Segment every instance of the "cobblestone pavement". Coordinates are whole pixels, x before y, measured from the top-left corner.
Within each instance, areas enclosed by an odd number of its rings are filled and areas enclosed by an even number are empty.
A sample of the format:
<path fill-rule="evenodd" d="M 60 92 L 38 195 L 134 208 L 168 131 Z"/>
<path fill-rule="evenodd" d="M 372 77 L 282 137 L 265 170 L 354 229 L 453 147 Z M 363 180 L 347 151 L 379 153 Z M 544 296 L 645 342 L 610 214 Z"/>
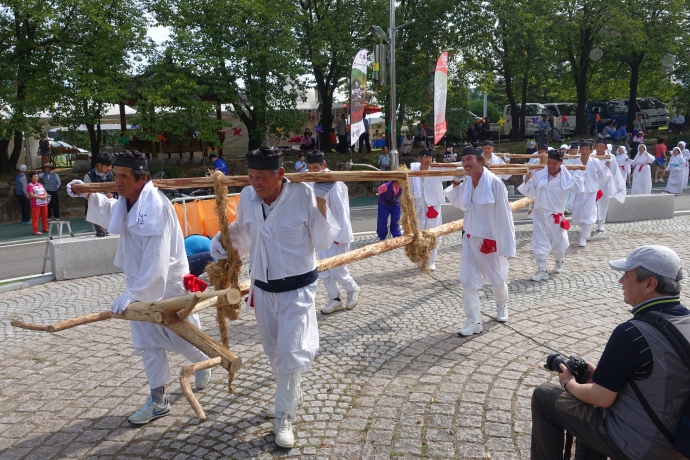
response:
<path fill-rule="evenodd" d="M 0 458 L 219 458 L 464 458 L 529 459 L 530 397 L 535 386 L 555 377 L 540 367 L 552 348 L 596 362 L 613 327 L 628 318 L 615 272 L 608 269 L 607 259 L 624 257 L 634 246 L 645 243 L 667 244 L 690 262 L 690 249 L 679 236 L 690 231 L 690 216 L 671 220 L 607 225 L 607 232 L 594 237 L 586 248 L 577 248 L 578 230 L 570 231 L 571 244 L 564 272 L 538 284 L 529 280 L 535 269 L 531 253 L 531 227 L 518 227 L 518 255 L 510 264 L 510 321 L 501 326 L 492 319 L 495 309 L 489 288 L 482 292 L 485 333 L 461 340 L 455 333 L 465 322 L 460 302 L 462 290 L 457 281 L 460 234 L 442 238 L 436 272 L 423 276 L 399 250 L 349 266 L 362 291 L 358 308 L 326 317 L 318 314 L 322 349 L 311 371 L 303 377 L 304 399 L 295 428 L 298 441 L 294 450 L 279 449 L 273 442 L 272 423 L 261 416 L 275 392 L 267 360 L 263 354 L 253 314 L 245 314 L 231 326 L 231 347 L 246 363 L 235 379 L 235 394 L 227 395 L 225 371 L 215 370 L 211 385 L 197 394 L 209 418 L 200 424 L 181 394 L 178 381 L 168 385 L 172 414 L 141 428 L 131 427 L 125 419 L 145 401 L 148 391 L 140 358 L 132 354 L 128 324 L 115 320 L 91 324 L 52 335 L 15 329 L 8 324 L 13 317 L 41 324 L 106 309 L 124 285 L 120 275 L 53 283 L 4 294 L 0 299 Z M 216 336 L 213 315 L 206 310 L 202 315 L 203 326 Z M 176 356 L 171 361 L 175 376 L 184 360 Z M 320 287 L 316 307 L 326 304 L 324 290 Z M 372 238 L 358 240 L 356 245 L 371 243 Z"/>

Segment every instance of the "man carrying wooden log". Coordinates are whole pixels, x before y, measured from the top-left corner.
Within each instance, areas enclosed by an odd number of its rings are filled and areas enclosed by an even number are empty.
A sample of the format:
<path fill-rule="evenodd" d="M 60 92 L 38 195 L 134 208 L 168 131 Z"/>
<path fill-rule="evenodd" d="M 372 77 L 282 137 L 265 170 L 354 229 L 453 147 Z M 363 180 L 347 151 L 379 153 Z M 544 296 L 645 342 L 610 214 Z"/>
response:
<path fill-rule="evenodd" d="M 445 201 L 443 190 L 443 182 L 450 181 L 452 177 L 410 177 L 411 190 L 414 200 L 419 230 L 424 230 L 436 227 L 442 224 L 441 206 Z M 434 151 L 424 148 L 419 151 L 418 156 L 419 161 L 411 164 L 411 171 L 422 170 L 429 170 L 432 164 Z M 433 271 L 436 270 L 435 262 L 437 257 L 437 247 L 430 251 L 428 263 L 429 270 Z"/>
<path fill-rule="evenodd" d="M 585 247 L 587 242 L 591 236 L 591 227 L 597 220 L 597 201 L 603 196 L 603 192 L 599 189 L 599 183 L 606 180 L 611 176 L 611 170 L 599 160 L 590 158 L 594 144 L 593 140 L 584 140 L 580 147 L 580 158 L 572 160 L 571 165 L 585 165 L 586 169 L 583 171 L 575 171 L 574 174 L 582 175 L 584 179 L 584 191 L 575 195 L 572 201 L 572 223 L 580 226 L 581 230 L 579 243 L 579 247 Z"/>
<path fill-rule="evenodd" d="M 521 193 L 531 199 L 535 200 L 532 214 L 534 223 L 532 237 L 533 251 L 537 265 L 537 272 L 530 278 L 534 281 L 548 280 L 547 261 L 547 255 L 552 254 L 555 260 L 555 266 L 552 273 L 560 273 L 563 268 L 565 252 L 569 245 L 567 232 L 569 225 L 563 214 L 568 193 L 581 193 L 584 189 L 584 180 L 581 174 L 573 174 L 563 164 L 563 152 L 559 150 L 549 149 L 546 165 L 543 169 L 527 175 L 527 180 L 517 188 Z"/>
<path fill-rule="evenodd" d="M 124 271 L 126 290 L 111 304 L 112 313 L 122 314 L 130 303 L 137 301 L 154 301 L 186 295 L 187 291 L 183 280 L 189 269 L 181 229 L 172 206 L 163 193 L 152 185 L 146 158 L 141 152 L 125 150 L 114 158 L 113 170 L 119 198 L 115 199 L 100 193 L 75 194 L 71 187 L 84 182 L 75 179 L 66 186 L 70 197 L 82 197 L 88 200 L 87 221 L 107 229 L 109 233 L 120 235 L 114 263 Z M 169 414 L 170 406 L 164 392 L 164 386 L 172 380 L 166 352 L 181 354 L 193 363 L 209 359 L 205 354 L 170 330 L 154 323 L 139 321 L 130 321 L 133 345 L 136 354 L 141 355 L 151 392 L 144 405 L 129 418 L 129 422 L 136 425 L 142 425 Z M 196 387 L 200 389 L 205 387 L 211 379 L 211 373 L 210 369 L 196 372 Z M 189 315 L 189 323 L 200 328 L 198 314 Z"/>
<path fill-rule="evenodd" d="M 351 276 L 346 266 L 342 265 L 319 273 L 319 278 L 323 283 L 329 298 L 327 305 L 321 310 L 322 314 L 327 315 L 345 309 L 351 309 L 357 306 L 360 289 Z M 348 189 L 343 181 L 334 182 L 333 188 L 327 196 L 327 206 L 342 230 L 328 249 L 318 251 L 319 260 L 348 252 L 351 244 L 354 240 L 350 219 Z M 325 155 L 318 150 L 307 155 L 307 163 L 309 172 L 330 172 L 325 161 Z M 338 284 L 346 290 L 346 301 L 343 303 Z"/>
<path fill-rule="evenodd" d="M 515 256 L 516 248 L 513 218 L 508 199 L 507 190 L 501 179 L 484 167 L 485 161 L 481 151 L 473 147 L 466 147 L 462 153 L 462 164 L 467 178 L 462 182 L 459 177 L 453 178 L 453 185 L 445 190 L 445 194 L 452 204 L 465 212 L 464 223 L 465 233 L 462 246 L 462 256 L 460 264 L 460 281 L 463 286 L 463 302 L 467 320 L 465 325 L 457 334 L 462 337 L 483 332 L 479 294 L 485 279 L 491 284 L 496 304 L 497 321 L 504 322 L 508 320 L 508 288 L 506 283 L 508 275 L 508 259 Z"/>
<path fill-rule="evenodd" d="M 622 203 L 625 201 L 626 189 L 625 182 L 618 166 L 617 161 L 604 160 L 605 167 L 609 169 L 611 174 L 603 181 L 599 182 L 599 188 L 602 192 L 601 198 L 597 200 L 597 232 L 605 232 L 604 224 L 606 219 L 609 205 L 609 198 L 613 197 Z M 598 138 L 595 148 L 597 156 L 612 155 L 612 146 L 606 144 L 604 139 Z"/>
<path fill-rule="evenodd" d="M 482 152 L 485 160 L 485 164 L 502 165 L 510 163 L 510 159 L 506 157 L 502 158 L 498 157 L 494 152 L 494 142 L 491 140 L 485 140 L 482 146 Z M 512 175 L 498 175 L 503 180 L 508 180 Z"/>
<path fill-rule="evenodd" d="M 274 418 L 275 443 L 280 447 L 291 448 L 295 444 L 292 423 L 295 419 L 301 391 L 300 386 L 301 374 L 308 370 L 318 351 L 319 345 L 318 327 L 314 305 L 318 278 L 315 251 L 328 249 L 341 232 L 339 225 L 328 209 L 326 199 L 333 186 L 332 182 L 316 182 L 313 189 L 305 183 L 294 183 L 284 177 L 283 152 L 263 147 L 247 153 L 249 185 L 242 190 L 235 220 L 229 227 L 232 244 L 239 254 L 250 254 L 250 285 L 248 305 L 253 305 L 264 350 L 269 359 L 277 384 L 275 404 L 268 409 L 267 415 Z M 227 258 L 227 250 L 222 247 L 220 231 L 214 238 L 211 245 L 211 256 L 220 259 Z"/>
<path fill-rule="evenodd" d="M 566 154 L 576 156 L 580 156 L 579 149 L 579 145 L 578 141 L 572 141 Z M 574 197 L 574 193 L 569 193 L 567 198 L 564 213 L 569 216 L 572 212 L 571 210 L 572 200 Z M 564 164 L 567 165 L 575 164 L 576 159 L 569 159 L 564 161 Z"/>

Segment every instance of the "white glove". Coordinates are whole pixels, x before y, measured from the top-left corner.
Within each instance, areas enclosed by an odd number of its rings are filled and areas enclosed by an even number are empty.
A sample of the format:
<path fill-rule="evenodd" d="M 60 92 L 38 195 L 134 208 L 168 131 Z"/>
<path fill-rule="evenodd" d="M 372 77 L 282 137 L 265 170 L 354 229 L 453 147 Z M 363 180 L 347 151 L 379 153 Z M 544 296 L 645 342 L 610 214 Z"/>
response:
<path fill-rule="evenodd" d="M 507 153 L 504 153 L 503 155 L 503 159 L 506 163 L 510 163 L 510 159 L 507 155 Z"/>
<path fill-rule="evenodd" d="M 466 176 L 454 176 L 452 181 L 458 183 L 463 181 L 465 177 Z M 463 171 L 463 169 L 462 167 L 458 167 L 457 169 L 456 167 L 456 171 Z"/>
<path fill-rule="evenodd" d="M 67 184 L 66 188 L 67 192 L 70 197 L 75 198 L 81 197 L 85 198 L 89 195 L 86 193 L 82 193 L 78 194 L 73 192 L 72 190 L 72 186 L 75 185 L 83 185 L 84 183 L 83 181 L 79 180 L 72 180 L 71 182 Z"/>
<path fill-rule="evenodd" d="M 221 232 L 219 231 L 214 237 L 211 242 L 210 249 L 210 254 L 212 258 L 219 259 L 227 259 L 228 253 L 226 249 L 222 247 L 221 238 Z"/>
<path fill-rule="evenodd" d="M 328 194 L 332 189 L 335 183 L 333 182 L 314 182 L 314 191 L 317 198 L 325 199 Z"/>
<path fill-rule="evenodd" d="M 111 312 L 117 314 L 121 314 L 125 311 L 129 304 L 137 300 L 125 293 L 122 294 L 114 300 L 111 306 Z"/>

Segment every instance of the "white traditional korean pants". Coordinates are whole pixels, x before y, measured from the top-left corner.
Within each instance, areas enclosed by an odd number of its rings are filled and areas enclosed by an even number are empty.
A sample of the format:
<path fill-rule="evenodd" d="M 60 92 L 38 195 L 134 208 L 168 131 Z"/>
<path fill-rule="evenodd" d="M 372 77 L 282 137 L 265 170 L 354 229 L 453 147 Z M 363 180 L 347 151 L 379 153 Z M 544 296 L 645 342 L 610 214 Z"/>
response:
<path fill-rule="evenodd" d="M 350 274 L 346 266 L 342 265 L 333 269 L 319 273 L 319 278 L 323 283 L 328 295 L 329 299 L 334 299 L 340 297 L 340 290 L 338 285 L 342 286 L 346 292 L 353 292 L 357 289 L 357 285 Z M 343 243 L 339 244 L 334 242 L 328 249 L 318 251 L 319 259 L 323 259 L 346 253 L 350 248 L 349 243 Z"/>
<path fill-rule="evenodd" d="M 559 261 L 563 260 L 564 254 L 569 245 L 567 233 L 560 225 L 560 221 L 565 218 L 561 215 L 558 219 L 558 223 L 554 222 L 557 220 L 550 211 L 543 209 L 535 209 L 532 214 L 534 219 L 532 237 L 533 251 L 539 268 L 546 271 L 546 255 L 553 254 L 555 260 Z"/>
<path fill-rule="evenodd" d="M 508 275 L 508 259 L 496 252 L 485 254 L 480 251 L 484 238 L 471 236 L 465 233 L 462 246 L 462 254 L 460 266 L 460 281 L 464 287 L 463 304 L 468 320 L 474 322 L 481 322 L 481 314 L 478 290 L 482 288 L 487 281 L 492 285 L 492 289 L 496 303 L 503 306 L 509 302 L 508 288 L 506 283 Z"/>

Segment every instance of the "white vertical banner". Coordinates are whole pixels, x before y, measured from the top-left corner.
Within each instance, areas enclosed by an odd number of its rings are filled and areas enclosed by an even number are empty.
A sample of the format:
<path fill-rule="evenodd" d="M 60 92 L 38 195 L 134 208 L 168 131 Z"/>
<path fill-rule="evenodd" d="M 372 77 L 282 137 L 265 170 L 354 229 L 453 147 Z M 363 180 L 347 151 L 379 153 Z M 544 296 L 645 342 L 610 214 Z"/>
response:
<path fill-rule="evenodd" d="M 439 57 L 436 65 L 434 83 L 434 145 L 438 144 L 445 134 L 447 130 L 446 117 L 447 82 L 448 78 L 448 52 L 444 50 Z"/>
<path fill-rule="evenodd" d="M 353 62 L 351 74 L 350 105 L 350 133 L 351 145 L 353 145 L 358 141 L 361 134 L 364 133 L 364 110 L 366 103 L 366 86 L 367 80 L 366 76 L 367 64 L 367 49 L 362 49 L 357 54 Z"/>

